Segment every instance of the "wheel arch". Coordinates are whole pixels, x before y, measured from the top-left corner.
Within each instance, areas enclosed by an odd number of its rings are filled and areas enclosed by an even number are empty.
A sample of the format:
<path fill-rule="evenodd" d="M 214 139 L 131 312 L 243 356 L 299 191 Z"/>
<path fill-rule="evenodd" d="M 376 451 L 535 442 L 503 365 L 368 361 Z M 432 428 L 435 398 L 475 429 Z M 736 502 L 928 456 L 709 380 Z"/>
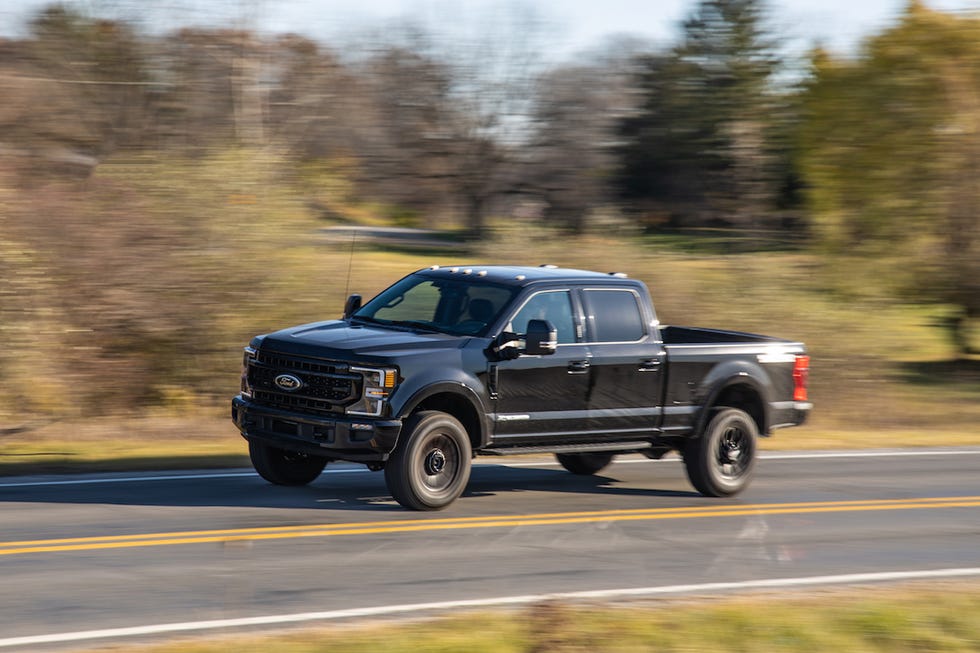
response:
<path fill-rule="evenodd" d="M 747 375 L 739 375 L 729 379 L 723 383 L 716 385 L 708 397 L 697 423 L 696 434 L 703 433 L 715 410 L 719 408 L 736 408 L 744 411 L 752 418 L 756 425 L 760 436 L 768 436 L 770 423 L 769 406 L 763 386 L 755 379 Z"/>
<path fill-rule="evenodd" d="M 410 400 L 405 403 L 400 412 L 400 417 L 405 420 L 414 413 L 427 410 L 436 410 L 452 415 L 462 424 L 468 435 L 472 448 L 475 450 L 485 445 L 488 439 L 489 429 L 482 403 L 474 391 L 461 384 L 441 384 L 428 387 L 416 393 Z"/>

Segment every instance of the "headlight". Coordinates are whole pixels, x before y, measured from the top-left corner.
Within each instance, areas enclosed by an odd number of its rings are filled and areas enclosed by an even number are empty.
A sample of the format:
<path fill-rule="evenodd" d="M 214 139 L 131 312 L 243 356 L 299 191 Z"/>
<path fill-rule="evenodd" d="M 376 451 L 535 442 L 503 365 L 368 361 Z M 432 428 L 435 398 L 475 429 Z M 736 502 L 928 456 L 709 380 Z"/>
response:
<path fill-rule="evenodd" d="M 248 376 L 250 364 L 256 359 L 257 354 L 256 350 L 249 347 L 244 347 L 241 377 L 241 394 L 246 397 L 252 398 L 252 389 L 249 383 Z"/>
<path fill-rule="evenodd" d="M 361 398 L 354 404 L 347 408 L 347 414 L 370 416 L 378 416 L 382 414 L 384 405 L 397 383 L 398 373 L 396 368 L 379 368 L 351 367 L 350 372 L 361 374 L 363 378 Z"/>

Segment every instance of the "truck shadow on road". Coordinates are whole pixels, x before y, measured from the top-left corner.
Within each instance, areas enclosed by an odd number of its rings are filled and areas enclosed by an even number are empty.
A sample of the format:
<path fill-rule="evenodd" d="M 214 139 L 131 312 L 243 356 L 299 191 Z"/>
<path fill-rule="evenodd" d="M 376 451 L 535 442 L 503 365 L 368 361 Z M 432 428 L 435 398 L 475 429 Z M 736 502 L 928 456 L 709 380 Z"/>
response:
<path fill-rule="evenodd" d="M 330 467 L 312 484 L 302 487 L 273 486 L 250 472 L 180 473 L 165 474 L 159 473 L 131 474 L 124 480 L 80 478 L 73 482 L 70 477 L 34 484 L 0 483 L 0 503 L 98 504 L 132 506 L 278 508 L 381 512 L 403 510 L 392 498 L 386 487 L 383 474 L 348 468 L 331 473 Z M 578 476 L 562 470 L 483 464 L 474 467 L 467 489 L 449 511 L 467 507 L 483 510 L 497 502 L 501 510 L 519 508 L 521 500 L 507 498 L 517 494 L 536 495 L 535 504 L 561 494 L 589 495 L 596 498 L 595 504 L 615 504 L 618 498 L 643 497 L 655 499 L 701 498 L 697 492 L 683 489 L 686 482 L 678 472 L 658 465 L 657 474 L 638 482 L 633 474 L 606 473 L 594 476 Z M 581 501 L 564 502 L 559 496 L 553 500 L 556 510 L 576 510 L 582 505 Z"/>
<path fill-rule="evenodd" d="M 604 496 L 683 497 L 700 497 L 700 493 L 690 490 L 673 489 L 679 485 L 686 485 L 686 480 L 673 474 L 663 474 L 645 480 L 642 484 L 615 473 L 605 473 L 593 476 L 577 475 L 561 470 L 532 468 L 516 469 L 502 465 L 498 466 L 482 466 L 474 470 L 463 497 L 494 496 L 514 492 L 573 493 Z M 650 487 L 664 484 L 668 487 Z"/>

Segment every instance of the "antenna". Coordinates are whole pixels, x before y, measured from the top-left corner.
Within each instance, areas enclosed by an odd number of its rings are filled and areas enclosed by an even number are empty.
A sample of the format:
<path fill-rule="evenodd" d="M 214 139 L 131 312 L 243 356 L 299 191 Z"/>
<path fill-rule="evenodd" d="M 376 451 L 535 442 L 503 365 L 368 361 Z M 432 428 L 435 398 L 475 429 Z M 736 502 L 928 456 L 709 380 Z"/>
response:
<path fill-rule="evenodd" d="M 347 278 L 344 297 L 349 297 L 350 293 L 350 287 L 352 264 L 354 255 L 357 231 L 357 227 L 352 227 L 352 234 L 350 254 L 348 268 Z"/>

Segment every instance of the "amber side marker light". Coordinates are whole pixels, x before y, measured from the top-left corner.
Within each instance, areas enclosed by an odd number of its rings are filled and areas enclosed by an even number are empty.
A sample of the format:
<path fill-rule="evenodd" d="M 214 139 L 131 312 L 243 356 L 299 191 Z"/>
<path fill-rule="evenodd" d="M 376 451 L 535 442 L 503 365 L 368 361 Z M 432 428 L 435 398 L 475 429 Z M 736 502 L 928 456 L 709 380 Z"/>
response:
<path fill-rule="evenodd" d="M 810 362 L 810 356 L 796 356 L 793 373 L 794 387 L 794 392 L 793 397 L 794 401 L 808 401 L 808 386 Z"/>
<path fill-rule="evenodd" d="M 383 387 L 388 388 L 392 388 L 396 385 L 397 375 L 396 370 L 392 369 L 385 369 L 383 377 Z"/>

